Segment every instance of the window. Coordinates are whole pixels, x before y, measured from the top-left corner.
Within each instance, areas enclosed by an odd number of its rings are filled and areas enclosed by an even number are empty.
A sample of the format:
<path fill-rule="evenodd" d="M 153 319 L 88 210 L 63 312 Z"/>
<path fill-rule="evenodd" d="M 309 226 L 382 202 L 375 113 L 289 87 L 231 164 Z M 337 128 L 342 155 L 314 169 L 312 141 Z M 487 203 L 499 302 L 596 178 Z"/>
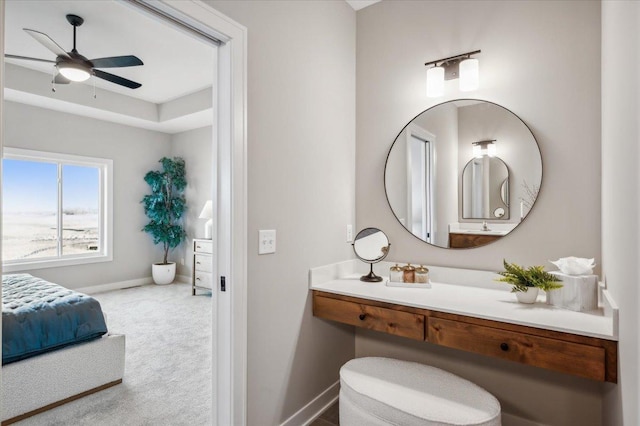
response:
<path fill-rule="evenodd" d="M 3 270 L 7 272 L 108 261 L 112 259 L 112 160 L 9 148 L 5 148 L 2 169 L 3 234 L 2 241 L 2 252 Z"/>

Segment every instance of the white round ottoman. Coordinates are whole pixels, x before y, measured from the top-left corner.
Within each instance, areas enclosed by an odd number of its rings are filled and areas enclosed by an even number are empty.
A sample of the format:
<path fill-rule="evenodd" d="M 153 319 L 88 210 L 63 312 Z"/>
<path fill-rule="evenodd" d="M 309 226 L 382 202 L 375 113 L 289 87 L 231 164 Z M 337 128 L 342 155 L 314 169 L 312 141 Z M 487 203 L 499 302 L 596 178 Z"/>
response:
<path fill-rule="evenodd" d="M 343 365 L 340 371 L 341 390 L 339 398 L 340 426 L 379 426 L 394 425 L 411 426 L 415 425 L 497 426 L 501 426 L 501 411 L 499 402 L 493 395 L 471 382 L 437 368 L 416 363 L 386 358 L 367 357 L 352 360 Z"/>

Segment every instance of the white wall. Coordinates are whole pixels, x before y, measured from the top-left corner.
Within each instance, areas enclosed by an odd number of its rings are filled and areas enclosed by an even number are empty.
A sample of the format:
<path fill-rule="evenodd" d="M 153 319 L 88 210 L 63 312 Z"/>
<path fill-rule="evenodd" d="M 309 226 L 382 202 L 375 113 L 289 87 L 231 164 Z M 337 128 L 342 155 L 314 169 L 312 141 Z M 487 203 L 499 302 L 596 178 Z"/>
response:
<path fill-rule="evenodd" d="M 602 233 L 603 275 L 606 283 L 620 308 L 619 384 L 606 386 L 603 415 L 603 425 L 612 426 L 624 425 L 631 426 L 640 424 L 639 401 L 640 382 L 638 365 L 639 361 L 639 321 L 638 308 L 640 304 L 638 286 L 639 279 L 640 201 L 639 149 L 640 131 L 638 120 L 640 113 L 639 99 L 640 95 L 640 32 L 640 2 L 602 1 Z"/>
<path fill-rule="evenodd" d="M 499 271 L 503 258 L 522 264 L 548 264 L 547 260 L 570 255 L 600 259 L 600 6 L 597 2 L 556 1 L 552 2 L 459 1 L 453 2 L 421 2 L 396 0 L 381 2 L 359 11 L 357 18 L 357 118 L 356 201 L 358 226 L 376 226 L 388 233 L 392 246 L 389 260 Z M 446 83 L 445 97 L 436 100 L 425 98 L 425 62 L 479 49 L 481 88 L 471 96 L 503 105 L 527 122 L 539 142 L 543 158 L 543 183 L 538 201 L 526 220 L 506 238 L 486 246 L 470 250 L 448 250 L 430 246 L 415 239 L 397 222 L 386 202 L 382 183 L 386 153 L 399 130 L 416 114 L 437 103 L 471 94 L 458 92 L 456 80 Z M 356 355 L 390 355 L 424 362 L 443 367 L 470 379 L 493 392 L 501 401 L 505 412 L 550 425 L 600 425 L 602 403 L 601 384 L 541 370 L 358 330 L 356 334 Z M 536 399 L 535 408 L 528 405 L 532 395 L 545 396 Z"/>
<path fill-rule="evenodd" d="M 206 201 L 212 199 L 212 175 L 213 171 L 212 158 L 212 126 L 200 128 L 171 135 L 171 156 L 184 158 L 186 166 L 186 172 L 187 186 L 185 192 L 185 196 L 188 207 L 184 219 L 184 224 L 187 235 L 186 241 L 179 247 L 175 249 L 172 255 L 172 259 L 178 262 L 177 271 L 179 275 L 191 277 L 193 265 L 193 247 L 192 242 L 193 238 L 204 238 L 204 227 L 206 220 L 198 218 Z M 182 259 L 185 265 L 179 264 Z"/>
<path fill-rule="evenodd" d="M 248 425 L 279 425 L 337 380 L 339 367 L 354 355 L 353 329 L 312 317 L 308 279 L 309 268 L 352 258 L 351 246 L 345 242 L 345 226 L 355 220 L 354 171 L 355 107 L 355 13 L 344 1 L 211 1 L 212 6 L 248 28 L 248 390 Z M 257 256 L 259 229 L 277 229 L 277 253 Z"/>
<path fill-rule="evenodd" d="M 147 221 L 140 201 L 148 191 L 148 185 L 142 180 L 147 171 L 160 168 L 159 159 L 170 154 L 170 138 L 167 134 L 120 125 L 98 120 L 6 101 L 5 105 L 4 146 L 113 159 L 114 189 L 114 228 L 113 261 L 109 262 L 43 269 L 38 269 L 35 275 L 70 288 L 77 288 L 150 277 L 151 263 L 161 260 L 162 256 L 160 248 L 153 245 L 150 236 L 140 231 Z"/>

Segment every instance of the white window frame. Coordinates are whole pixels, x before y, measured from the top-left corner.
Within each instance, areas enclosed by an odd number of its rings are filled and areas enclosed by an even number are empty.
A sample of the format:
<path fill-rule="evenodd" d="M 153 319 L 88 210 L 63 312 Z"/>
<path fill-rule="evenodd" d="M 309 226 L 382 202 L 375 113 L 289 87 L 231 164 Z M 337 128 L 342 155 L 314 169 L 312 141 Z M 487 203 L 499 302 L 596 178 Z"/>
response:
<path fill-rule="evenodd" d="M 99 221 L 100 246 L 98 251 L 91 253 L 68 255 L 61 255 L 54 257 L 30 259 L 8 260 L 2 262 L 4 272 L 13 272 L 47 268 L 79 265 L 86 264 L 113 261 L 113 161 L 108 159 L 75 155 L 5 147 L 3 151 L 3 159 L 39 162 L 56 163 L 60 171 L 60 164 L 67 165 L 97 167 L 99 171 L 99 188 L 100 192 Z M 62 233 L 62 181 L 59 174 L 58 179 L 58 232 Z"/>

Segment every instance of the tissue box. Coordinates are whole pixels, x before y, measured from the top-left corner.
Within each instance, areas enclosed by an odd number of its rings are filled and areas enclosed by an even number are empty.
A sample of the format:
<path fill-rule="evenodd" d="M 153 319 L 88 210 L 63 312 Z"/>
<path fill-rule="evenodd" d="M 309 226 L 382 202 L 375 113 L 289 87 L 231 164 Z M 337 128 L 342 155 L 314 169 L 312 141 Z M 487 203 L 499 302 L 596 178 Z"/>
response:
<path fill-rule="evenodd" d="M 578 276 L 568 275 L 558 271 L 549 272 L 561 279 L 563 286 L 562 288 L 547 292 L 547 303 L 558 307 L 581 312 L 597 309 L 598 305 L 597 288 L 598 290 L 598 276 L 594 275 L 580 275 Z"/>

